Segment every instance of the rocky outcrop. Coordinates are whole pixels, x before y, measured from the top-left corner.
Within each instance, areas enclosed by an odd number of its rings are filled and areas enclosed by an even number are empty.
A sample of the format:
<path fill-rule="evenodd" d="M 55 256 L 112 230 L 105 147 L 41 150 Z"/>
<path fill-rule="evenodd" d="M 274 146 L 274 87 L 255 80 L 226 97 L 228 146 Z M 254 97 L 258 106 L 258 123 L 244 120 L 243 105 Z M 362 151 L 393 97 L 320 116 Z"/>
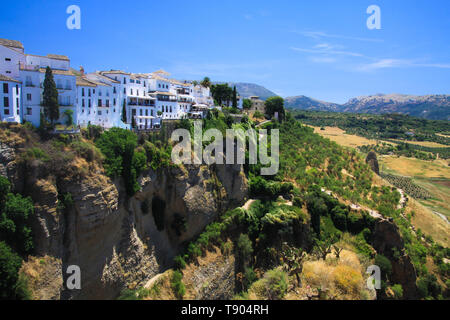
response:
<path fill-rule="evenodd" d="M 69 299 L 115 299 L 125 287 L 136 287 L 144 285 L 148 280 L 172 266 L 173 258 L 186 243 L 202 232 L 206 225 L 215 220 L 221 212 L 244 203 L 247 192 L 247 183 L 242 166 L 201 166 L 173 167 L 145 172 L 139 179 L 141 191 L 129 199 L 120 179 L 113 181 L 104 175 L 101 171 L 89 170 L 82 175 L 66 177 L 55 176 L 41 168 L 39 161 L 35 161 L 26 170 L 17 164 L 17 147 L 0 144 L 0 173 L 10 179 L 16 192 L 31 196 L 35 205 L 35 213 L 32 220 L 35 246 L 35 255 L 39 257 L 49 256 L 60 261 L 60 270 L 56 273 L 54 263 L 50 274 L 57 274 L 61 279 L 53 281 L 52 294 L 37 293 L 37 297 Z M 65 270 L 72 265 L 80 266 L 81 273 L 81 290 L 66 290 L 64 285 L 68 277 Z M 74 203 L 65 208 L 61 207 L 60 198 L 69 193 Z M 59 294 L 55 294 L 55 283 L 60 285 Z"/>
<path fill-rule="evenodd" d="M 400 234 L 398 227 L 391 221 L 383 219 L 376 220 L 376 223 L 374 233 L 373 246 L 377 253 L 386 256 L 391 261 L 392 267 L 392 274 L 390 277 L 391 282 L 402 285 L 405 299 L 417 299 L 417 291 L 416 282 L 417 278 L 416 271 L 409 256 L 405 253 L 404 246 L 404 242 Z"/>

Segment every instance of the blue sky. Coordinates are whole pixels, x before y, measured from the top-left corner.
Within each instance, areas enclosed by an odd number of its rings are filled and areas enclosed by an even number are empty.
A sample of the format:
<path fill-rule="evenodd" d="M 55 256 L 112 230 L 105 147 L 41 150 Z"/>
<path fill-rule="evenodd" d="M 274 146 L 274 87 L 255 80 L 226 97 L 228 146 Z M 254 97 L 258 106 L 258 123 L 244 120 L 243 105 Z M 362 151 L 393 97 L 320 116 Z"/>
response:
<path fill-rule="evenodd" d="M 69 55 L 73 68 L 83 65 L 86 71 L 121 69 L 131 72 L 150 72 L 162 68 L 172 73 L 172 77 L 183 79 L 198 79 L 209 76 L 212 80 L 250 82 L 260 84 L 283 96 L 304 95 L 328 101 L 342 103 L 355 96 L 380 93 L 433 94 L 450 94 L 450 0 L 399 0 L 283 1 L 212 0 L 168 1 L 116 1 L 34 0 L 30 1 L 11 1 L 3 3 L 0 13 L 0 37 L 23 41 L 26 52 L 43 55 L 50 53 Z M 365 10 L 371 5 L 378 5 L 381 9 L 382 30 L 369 30 L 366 25 L 368 15 Z M 73 3 L 81 8 L 81 30 L 68 30 L 66 8 Z"/>

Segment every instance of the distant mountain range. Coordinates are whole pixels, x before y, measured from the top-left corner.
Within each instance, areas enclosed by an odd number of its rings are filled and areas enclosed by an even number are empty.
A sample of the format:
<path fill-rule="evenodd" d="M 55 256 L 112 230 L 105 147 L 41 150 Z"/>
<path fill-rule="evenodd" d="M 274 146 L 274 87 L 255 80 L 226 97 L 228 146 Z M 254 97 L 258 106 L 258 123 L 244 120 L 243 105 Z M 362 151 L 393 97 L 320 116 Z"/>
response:
<path fill-rule="evenodd" d="M 319 111 L 330 111 L 339 112 L 342 105 L 322 101 L 307 97 L 302 95 L 302 96 L 289 97 L 285 99 L 286 107 L 296 109 L 306 110 Z"/>
<path fill-rule="evenodd" d="M 277 96 L 277 94 L 269 90 L 262 86 L 256 84 L 250 83 L 238 83 L 228 82 L 229 86 L 234 87 L 232 86 L 236 86 L 237 91 L 240 95 L 240 96 L 244 98 L 248 98 L 252 96 L 257 96 L 261 98 L 262 100 L 266 100 L 268 98 L 273 96 Z"/>
<path fill-rule="evenodd" d="M 351 99 L 346 103 L 342 105 L 320 101 L 302 96 L 286 98 L 286 107 L 296 109 L 304 110 L 327 111 L 339 112 L 362 113 L 375 114 L 398 113 L 434 120 L 450 120 L 450 95 L 435 95 L 419 96 L 396 94 L 378 94 L 370 96 L 363 96 Z"/>
<path fill-rule="evenodd" d="M 450 95 L 433 95 L 419 96 L 399 94 L 374 94 L 376 95 L 358 97 L 351 99 L 346 104 L 339 104 L 317 100 L 303 95 L 285 98 L 286 106 L 288 108 L 303 110 L 341 112 L 377 114 L 396 113 L 405 114 L 417 117 L 433 120 L 450 120 Z M 247 98 L 251 96 L 258 96 L 264 100 L 277 94 L 259 85 L 251 83 L 235 83 L 229 82 L 229 86 L 236 86 L 237 90 L 242 97 Z"/>

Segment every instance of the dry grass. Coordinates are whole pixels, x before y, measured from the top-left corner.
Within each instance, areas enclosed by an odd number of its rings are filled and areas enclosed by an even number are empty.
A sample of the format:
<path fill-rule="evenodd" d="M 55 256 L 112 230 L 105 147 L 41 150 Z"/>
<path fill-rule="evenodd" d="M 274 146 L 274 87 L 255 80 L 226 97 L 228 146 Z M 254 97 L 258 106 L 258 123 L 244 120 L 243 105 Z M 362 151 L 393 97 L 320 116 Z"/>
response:
<path fill-rule="evenodd" d="M 377 144 L 377 141 L 354 135 L 350 135 L 346 134 L 344 130 L 336 127 L 326 127 L 324 131 L 319 127 L 312 127 L 316 133 L 337 143 L 343 146 L 352 148 L 356 148 L 360 146 L 369 145 L 373 145 Z"/>
<path fill-rule="evenodd" d="M 432 161 L 428 161 L 412 158 L 389 156 L 383 156 L 378 159 L 381 165 L 382 171 L 387 172 L 391 172 L 399 174 L 405 176 L 412 177 L 441 178 L 445 178 L 450 179 L 450 167 L 444 164 L 447 162 L 440 160 Z"/>
<path fill-rule="evenodd" d="M 393 140 L 401 143 L 405 143 L 417 145 L 426 147 L 437 148 L 444 148 L 448 147 L 448 146 L 434 142 L 424 141 L 408 141 L 396 139 L 393 139 Z"/>
<path fill-rule="evenodd" d="M 24 262 L 20 271 L 22 273 L 27 276 L 29 288 L 31 291 L 34 300 L 41 300 L 58 299 L 60 291 L 63 285 L 63 281 L 61 271 L 61 260 L 55 258 L 53 257 L 45 256 L 43 257 L 29 257 L 28 261 Z"/>
<path fill-rule="evenodd" d="M 337 300 L 356 300 L 367 299 L 370 295 L 366 288 L 366 284 L 364 279 L 363 270 L 359 258 L 354 252 L 347 250 L 343 250 L 339 261 L 333 255 L 329 255 L 326 261 L 321 260 L 305 262 L 301 276 L 302 280 L 303 290 L 316 289 L 320 288 L 327 291 L 327 298 Z"/>
<path fill-rule="evenodd" d="M 429 209 L 424 206 L 415 200 L 410 198 L 406 208 L 406 214 L 411 214 L 414 212 L 411 222 L 416 229 L 421 229 L 424 233 L 424 234 L 432 236 L 435 241 L 448 248 L 450 244 L 450 227 L 449 223 L 444 221 L 442 218 L 435 214 Z"/>

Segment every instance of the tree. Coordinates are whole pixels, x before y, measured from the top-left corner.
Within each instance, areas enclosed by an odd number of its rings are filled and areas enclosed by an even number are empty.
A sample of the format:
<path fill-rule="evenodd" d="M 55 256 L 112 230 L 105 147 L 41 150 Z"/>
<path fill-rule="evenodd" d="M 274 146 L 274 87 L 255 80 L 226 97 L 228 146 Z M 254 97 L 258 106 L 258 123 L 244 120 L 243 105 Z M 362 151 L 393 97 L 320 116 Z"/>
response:
<path fill-rule="evenodd" d="M 30 198 L 23 198 L 20 194 L 16 195 L 9 193 L 7 196 L 3 206 L 3 211 L 0 215 L 0 241 L 4 241 L 18 252 L 21 254 L 26 254 L 30 253 L 33 247 L 33 241 L 29 219 L 34 211 L 34 207 Z"/>
<path fill-rule="evenodd" d="M 137 145 L 137 138 L 136 134 L 128 130 L 117 128 L 112 128 L 102 134 L 100 138 L 96 142 L 97 147 L 101 150 L 105 157 L 105 161 L 104 165 L 107 175 L 113 178 L 121 176 L 123 177 L 125 185 L 128 195 L 132 196 L 140 188 L 137 182 L 137 178 L 142 170 L 144 170 L 146 165 L 147 160 L 145 152 L 134 151 Z"/>
<path fill-rule="evenodd" d="M 6 197 L 9 193 L 11 188 L 9 180 L 4 177 L 0 175 L 0 212 L 2 211 L 4 202 L 6 199 Z"/>
<path fill-rule="evenodd" d="M 69 109 L 65 111 L 64 114 L 67 118 L 66 124 L 68 127 L 73 125 L 73 110 Z"/>
<path fill-rule="evenodd" d="M 126 102 L 124 99 L 122 113 L 122 118 L 121 118 L 123 123 L 127 123 L 127 119 L 126 106 Z"/>
<path fill-rule="evenodd" d="M 238 240 L 237 246 L 241 262 L 242 262 L 243 267 L 247 266 L 248 262 L 252 259 L 253 250 L 252 243 L 247 234 L 241 234 Z"/>
<path fill-rule="evenodd" d="M 58 93 L 51 68 L 47 66 L 45 75 L 43 95 L 43 102 L 44 114 L 46 118 L 50 120 L 51 124 L 53 125 L 55 121 L 59 119 L 59 112 Z"/>
<path fill-rule="evenodd" d="M 211 85 L 211 94 L 217 104 L 222 105 L 226 104 L 228 106 L 230 101 L 232 101 L 233 97 L 233 88 L 229 87 L 227 83 L 223 84 Z"/>
<path fill-rule="evenodd" d="M 209 77 L 205 77 L 201 82 L 200 84 L 204 87 L 206 88 L 210 88 L 211 86 L 211 82 Z"/>
<path fill-rule="evenodd" d="M 5 242 L 0 242 L 0 300 L 11 299 L 15 299 L 15 288 L 18 278 L 19 278 L 18 274 L 22 263 L 22 259 L 14 252 L 11 249 Z"/>
<path fill-rule="evenodd" d="M 273 117 L 278 111 L 279 120 L 281 121 L 284 119 L 285 113 L 284 103 L 284 99 L 280 97 L 271 97 L 266 100 L 265 104 L 266 108 L 266 113 L 269 117 L 269 118 Z"/>
<path fill-rule="evenodd" d="M 236 86 L 234 86 L 233 91 L 233 102 L 232 107 L 236 109 L 238 106 L 237 97 L 237 93 Z"/>
<path fill-rule="evenodd" d="M 295 275 L 297 280 L 298 286 L 301 287 L 301 282 L 300 275 L 303 270 L 303 261 L 306 257 L 306 253 L 300 248 L 291 247 L 287 243 L 283 243 L 281 254 L 281 259 L 284 265 L 284 269 L 291 275 Z"/>
<path fill-rule="evenodd" d="M 250 109 L 251 109 L 252 105 L 252 103 L 250 99 L 244 99 L 243 102 L 243 109 L 247 110 Z"/>

